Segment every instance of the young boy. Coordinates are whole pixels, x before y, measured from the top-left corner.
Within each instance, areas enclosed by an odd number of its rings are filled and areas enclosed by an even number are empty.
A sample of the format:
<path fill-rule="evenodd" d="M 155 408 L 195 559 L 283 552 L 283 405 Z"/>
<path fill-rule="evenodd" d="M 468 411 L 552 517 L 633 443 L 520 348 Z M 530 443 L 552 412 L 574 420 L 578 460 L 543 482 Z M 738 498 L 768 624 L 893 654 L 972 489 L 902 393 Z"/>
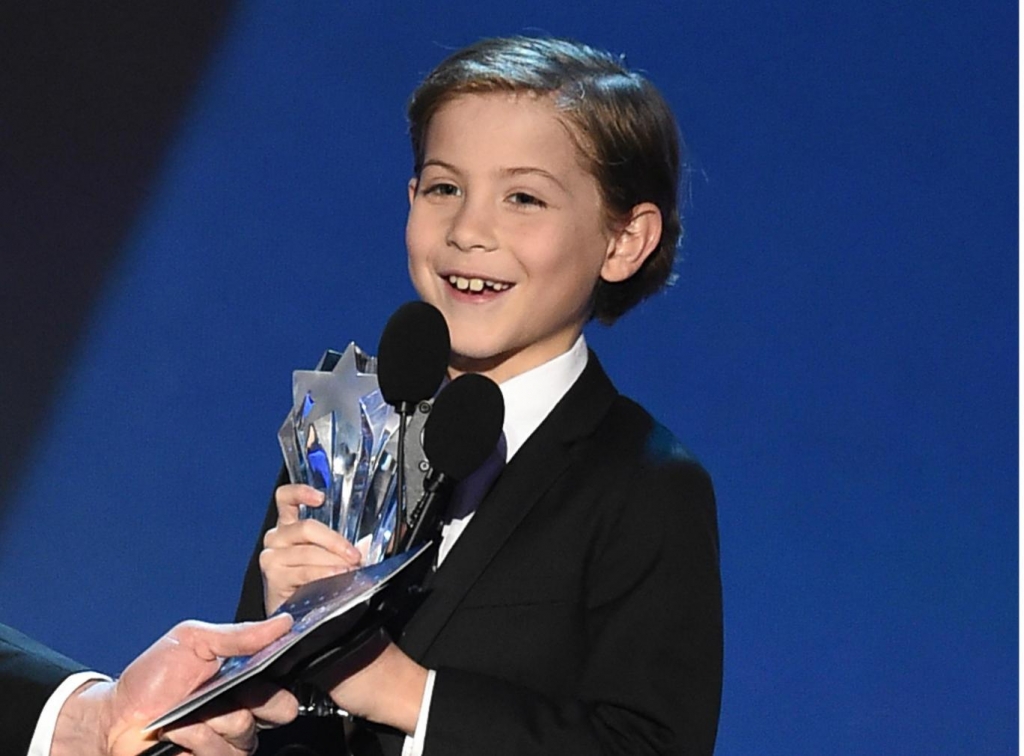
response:
<path fill-rule="evenodd" d="M 446 528 L 430 595 L 380 658 L 331 689 L 336 704 L 362 719 L 350 746 L 353 753 L 458 754 L 709 754 L 713 751 L 721 693 L 722 625 L 715 506 L 709 477 L 663 426 L 615 390 L 581 336 L 588 319 L 610 323 L 667 282 L 680 230 L 677 202 L 679 151 L 674 118 L 654 86 L 609 55 L 566 40 L 513 38 L 484 40 L 449 57 L 416 90 L 408 107 L 416 172 L 410 183 L 407 241 L 410 275 L 420 297 L 442 310 L 452 334 L 451 375 L 477 371 L 499 382 L 506 404 L 506 465 L 475 513 Z M 296 521 L 299 503 L 319 504 L 316 492 L 303 486 L 283 486 L 276 492 L 276 527 L 267 532 L 263 550 L 250 566 L 239 616 L 254 617 L 275 610 L 301 583 L 356 565 L 359 555 L 341 537 L 314 521 Z M 325 754 L 346 752 L 338 741 L 316 746 Z"/>

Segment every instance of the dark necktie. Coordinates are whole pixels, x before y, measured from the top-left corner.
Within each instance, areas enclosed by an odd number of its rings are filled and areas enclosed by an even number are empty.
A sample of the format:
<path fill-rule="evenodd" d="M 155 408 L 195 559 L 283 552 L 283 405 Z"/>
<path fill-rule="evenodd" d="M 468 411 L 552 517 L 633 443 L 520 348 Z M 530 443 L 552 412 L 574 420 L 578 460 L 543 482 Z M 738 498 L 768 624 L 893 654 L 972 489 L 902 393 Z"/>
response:
<path fill-rule="evenodd" d="M 502 433 L 495 448 L 477 469 L 456 485 L 445 513 L 444 523 L 463 519 L 474 512 L 482 500 L 487 494 L 505 465 L 507 447 L 504 435 Z"/>

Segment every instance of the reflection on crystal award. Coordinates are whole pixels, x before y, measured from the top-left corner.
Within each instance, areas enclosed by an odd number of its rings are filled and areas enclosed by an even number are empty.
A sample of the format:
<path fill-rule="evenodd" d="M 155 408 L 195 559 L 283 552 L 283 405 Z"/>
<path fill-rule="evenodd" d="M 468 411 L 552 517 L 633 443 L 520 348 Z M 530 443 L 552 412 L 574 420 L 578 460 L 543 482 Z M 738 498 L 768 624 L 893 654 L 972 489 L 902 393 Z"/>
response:
<path fill-rule="evenodd" d="M 328 352 L 317 371 L 295 371 L 293 375 L 293 406 L 277 434 L 292 483 L 305 483 L 324 493 L 326 501 L 319 507 L 301 507 L 300 517 L 317 519 L 340 533 L 363 553 L 365 565 L 377 564 L 384 556 L 394 532 L 397 503 L 397 449 L 399 416 L 384 400 L 378 388 L 375 359 L 351 342 L 342 355 Z"/>

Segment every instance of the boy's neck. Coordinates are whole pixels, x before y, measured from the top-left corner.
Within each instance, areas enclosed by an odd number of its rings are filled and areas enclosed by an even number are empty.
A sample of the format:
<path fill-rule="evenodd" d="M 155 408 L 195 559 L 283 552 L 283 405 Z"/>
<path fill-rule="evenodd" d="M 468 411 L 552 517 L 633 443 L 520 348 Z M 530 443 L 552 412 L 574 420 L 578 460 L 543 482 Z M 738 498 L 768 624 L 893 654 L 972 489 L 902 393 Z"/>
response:
<path fill-rule="evenodd" d="M 575 347 L 582 338 L 582 329 L 573 335 L 571 339 L 556 350 L 552 350 L 548 353 L 539 355 L 531 354 L 532 359 L 522 359 L 524 350 L 503 353 L 489 358 L 478 359 L 466 357 L 453 353 L 449 364 L 448 375 L 451 380 L 465 373 L 476 373 L 490 378 L 500 385 L 505 382 L 543 366 L 564 355 Z"/>

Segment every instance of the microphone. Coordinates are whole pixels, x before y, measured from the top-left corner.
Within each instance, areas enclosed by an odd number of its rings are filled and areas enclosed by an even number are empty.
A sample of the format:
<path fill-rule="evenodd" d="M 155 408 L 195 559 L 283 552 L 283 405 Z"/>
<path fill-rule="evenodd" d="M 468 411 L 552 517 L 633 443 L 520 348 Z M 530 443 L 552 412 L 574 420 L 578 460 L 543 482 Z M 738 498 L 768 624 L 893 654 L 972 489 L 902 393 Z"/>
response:
<path fill-rule="evenodd" d="M 398 497 L 394 531 L 387 553 L 392 555 L 400 538 L 403 523 L 408 526 L 405 474 L 405 448 L 408 419 L 418 403 L 433 396 L 446 375 L 450 349 L 450 336 L 446 322 L 438 309 L 425 302 L 413 301 L 402 305 L 391 316 L 385 326 L 378 345 L 377 360 L 377 375 L 379 387 L 384 400 L 399 412 L 397 478 L 396 482 Z"/>
<path fill-rule="evenodd" d="M 411 527 L 403 543 L 403 550 L 412 547 L 423 539 L 436 520 L 436 502 L 440 491 L 451 482 L 464 479 L 480 466 L 495 448 L 501 435 L 504 418 L 504 404 L 502 394 L 496 383 L 487 377 L 477 374 L 463 374 L 446 386 L 438 396 L 423 428 L 423 448 L 432 467 L 425 477 L 423 493 L 410 517 Z"/>
<path fill-rule="evenodd" d="M 450 349 L 450 336 L 446 322 L 438 309 L 425 302 L 413 301 L 401 305 L 387 321 L 379 342 L 377 354 L 377 377 L 380 390 L 386 402 L 402 412 L 411 412 L 417 403 L 432 397 L 446 375 Z"/>

